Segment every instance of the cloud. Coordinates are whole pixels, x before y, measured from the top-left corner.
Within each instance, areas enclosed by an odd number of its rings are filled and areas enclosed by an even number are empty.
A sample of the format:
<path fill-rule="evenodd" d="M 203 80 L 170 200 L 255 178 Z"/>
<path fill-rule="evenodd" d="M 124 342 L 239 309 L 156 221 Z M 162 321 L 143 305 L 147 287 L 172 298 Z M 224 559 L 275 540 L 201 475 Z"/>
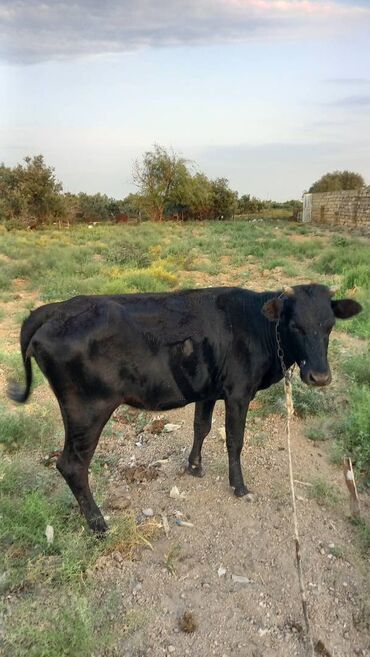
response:
<path fill-rule="evenodd" d="M 352 95 L 354 96 L 349 96 L 332 101 L 328 104 L 332 106 L 346 108 L 366 108 L 370 106 L 370 95 Z"/>
<path fill-rule="evenodd" d="M 328 84 L 348 86 L 355 86 L 370 85 L 370 78 L 361 78 L 351 77 L 349 78 L 332 78 L 323 80 L 323 84 Z"/>
<path fill-rule="evenodd" d="M 3 60 L 19 63 L 31 63 L 53 59 L 61 59 L 81 56 L 124 52 L 145 47 L 155 47 L 239 42 L 261 37 L 297 38 L 306 34 L 317 35 L 320 31 L 327 33 L 339 28 L 345 31 L 352 24 L 362 28 L 370 21 L 370 8 L 361 4 L 361 0 L 355 2 L 335 0 L 158 0 L 106 0 L 82 0 L 58 2 L 50 0 L 0 0 L 0 33 L 1 39 L 0 56 Z"/>

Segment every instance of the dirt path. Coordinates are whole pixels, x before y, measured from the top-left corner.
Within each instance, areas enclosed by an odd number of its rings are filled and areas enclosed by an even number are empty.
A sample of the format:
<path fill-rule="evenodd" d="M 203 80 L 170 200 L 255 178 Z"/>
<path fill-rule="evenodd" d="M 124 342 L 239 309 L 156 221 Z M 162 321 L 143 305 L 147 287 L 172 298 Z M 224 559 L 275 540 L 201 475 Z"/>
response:
<path fill-rule="evenodd" d="M 103 558 L 99 575 L 105 590 L 118 581 L 124 610 L 143 622 L 121 644 L 122 657 L 177 655 L 196 655 L 200 657 L 289 657 L 306 655 L 302 641 L 302 617 L 295 565 L 287 459 L 283 418 L 273 416 L 258 420 L 254 432 L 269 438 L 261 445 L 245 445 L 243 461 L 246 479 L 256 496 L 253 502 L 235 499 L 227 483 L 227 457 L 219 429 L 224 423 L 223 405 L 218 403 L 214 416 L 215 421 L 204 448 L 205 478 L 197 479 L 180 473 L 191 444 L 192 406 L 165 415 L 170 422 L 181 424 L 181 428 L 170 434 L 157 436 L 144 434 L 141 441 L 126 426 L 120 448 L 109 438 L 103 439 L 101 450 L 117 455 L 118 462 L 107 474 L 112 493 L 130 494 L 132 510 L 140 517 L 143 509 L 152 509 L 160 524 L 165 514 L 169 524 L 168 537 L 162 531 L 152 550 L 145 549 L 134 563 L 122 561 L 119 555 Z M 309 482 L 316 477 L 324 478 L 340 499 L 333 509 L 320 505 L 309 496 L 310 487 L 297 485 L 298 509 L 310 614 L 315 636 L 332 656 L 368 655 L 369 645 L 367 595 L 369 591 L 365 564 L 360 558 L 347 516 L 347 500 L 340 470 L 330 465 L 324 452 L 302 436 L 301 423 L 296 419 L 293 429 L 295 477 L 300 481 Z M 134 464 L 148 464 L 164 457 L 169 459 L 160 466 L 160 475 L 156 480 L 124 486 L 122 482 L 122 468 Z M 178 619 L 187 611 L 191 611 L 198 627 L 192 634 L 179 630 Z M 185 499 L 171 499 L 170 490 L 176 484 Z M 193 523 L 193 527 L 175 525 L 178 518 Z M 235 581 L 235 575 L 245 579 L 241 582 Z"/>

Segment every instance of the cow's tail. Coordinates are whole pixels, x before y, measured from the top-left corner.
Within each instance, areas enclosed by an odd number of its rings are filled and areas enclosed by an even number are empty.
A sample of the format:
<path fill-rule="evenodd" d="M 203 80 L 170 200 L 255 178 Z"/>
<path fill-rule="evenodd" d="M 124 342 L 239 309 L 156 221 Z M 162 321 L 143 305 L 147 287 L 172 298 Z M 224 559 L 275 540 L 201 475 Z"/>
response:
<path fill-rule="evenodd" d="M 29 348 L 32 338 L 38 329 L 53 315 L 54 309 L 57 304 L 49 304 L 39 308 L 32 312 L 28 318 L 24 321 L 21 328 L 20 339 L 21 352 L 25 371 L 25 386 L 22 385 L 15 381 L 10 381 L 7 392 L 9 398 L 18 403 L 25 403 L 30 395 L 32 380 L 32 367 L 31 362 L 32 350 Z"/>

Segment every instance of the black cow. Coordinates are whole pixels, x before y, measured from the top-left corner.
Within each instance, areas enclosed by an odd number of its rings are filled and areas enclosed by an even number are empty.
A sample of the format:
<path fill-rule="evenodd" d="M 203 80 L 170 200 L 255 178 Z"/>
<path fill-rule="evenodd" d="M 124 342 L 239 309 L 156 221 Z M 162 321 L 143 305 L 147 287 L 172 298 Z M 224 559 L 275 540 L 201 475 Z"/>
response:
<path fill-rule="evenodd" d="M 277 322 L 286 367 L 298 362 L 302 381 L 317 386 L 327 385 L 331 378 L 327 357 L 329 335 L 336 318 L 346 319 L 360 312 L 361 306 L 352 299 L 332 300 L 330 290 L 324 285 L 299 285 L 284 291 L 258 293 L 238 288 L 210 288 L 159 294 L 142 294 L 103 296 L 79 296 L 63 302 L 49 304 L 36 309 L 23 324 L 21 331 L 21 348 L 26 374 L 26 388 L 12 385 L 8 394 L 14 401 L 25 402 L 29 396 L 32 380 L 31 359 L 32 355 L 50 383 L 59 403 L 65 428 L 65 445 L 56 465 L 73 492 L 89 525 L 94 531 L 103 532 L 107 527 L 89 489 L 88 468 L 104 426 L 116 407 L 124 403 L 140 408 L 159 411 L 181 407 L 195 401 L 194 442 L 189 458 L 189 473 L 202 476 L 201 450 L 204 439 L 210 430 L 212 414 L 216 400 L 224 399 L 226 409 L 226 439 L 229 461 L 229 482 L 238 497 L 248 492 L 243 480 L 240 461 L 248 405 L 258 391 L 282 379 L 282 368 L 277 354 L 276 327 Z"/>

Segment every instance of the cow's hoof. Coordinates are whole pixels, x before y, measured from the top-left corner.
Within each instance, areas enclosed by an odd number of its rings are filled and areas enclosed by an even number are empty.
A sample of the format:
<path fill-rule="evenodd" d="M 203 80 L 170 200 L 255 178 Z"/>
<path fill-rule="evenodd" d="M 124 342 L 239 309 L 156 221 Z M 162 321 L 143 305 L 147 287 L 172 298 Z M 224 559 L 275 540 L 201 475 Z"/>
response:
<path fill-rule="evenodd" d="M 89 521 L 89 526 L 93 533 L 98 537 L 104 537 L 104 536 L 108 530 L 108 527 L 103 517 L 97 517 Z"/>
<path fill-rule="evenodd" d="M 248 494 L 248 490 L 246 486 L 243 483 L 243 485 L 235 487 L 234 494 L 234 495 L 238 497 L 242 497 Z"/>
<path fill-rule="evenodd" d="M 189 464 L 187 470 L 188 473 L 195 477 L 202 478 L 204 475 L 205 474 L 203 469 L 201 465 L 195 465 Z"/>

